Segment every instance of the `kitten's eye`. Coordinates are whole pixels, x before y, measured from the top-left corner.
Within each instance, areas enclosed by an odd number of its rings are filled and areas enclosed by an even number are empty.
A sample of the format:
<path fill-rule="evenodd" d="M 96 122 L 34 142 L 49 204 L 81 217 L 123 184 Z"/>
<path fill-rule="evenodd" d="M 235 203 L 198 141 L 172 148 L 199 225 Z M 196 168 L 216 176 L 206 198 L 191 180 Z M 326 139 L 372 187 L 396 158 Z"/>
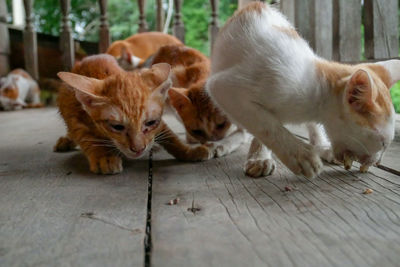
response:
<path fill-rule="evenodd" d="M 111 128 L 116 131 L 120 132 L 125 130 L 125 126 L 120 124 L 110 124 Z"/>
<path fill-rule="evenodd" d="M 192 130 L 191 133 L 196 136 L 204 136 L 204 132 L 202 130 L 198 129 L 194 130 Z"/>
<path fill-rule="evenodd" d="M 156 120 L 148 120 L 150 121 L 146 121 L 145 124 L 146 127 L 150 127 L 156 125 L 158 121 Z"/>
<path fill-rule="evenodd" d="M 226 121 L 217 125 L 217 129 L 223 129 L 226 125 Z"/>

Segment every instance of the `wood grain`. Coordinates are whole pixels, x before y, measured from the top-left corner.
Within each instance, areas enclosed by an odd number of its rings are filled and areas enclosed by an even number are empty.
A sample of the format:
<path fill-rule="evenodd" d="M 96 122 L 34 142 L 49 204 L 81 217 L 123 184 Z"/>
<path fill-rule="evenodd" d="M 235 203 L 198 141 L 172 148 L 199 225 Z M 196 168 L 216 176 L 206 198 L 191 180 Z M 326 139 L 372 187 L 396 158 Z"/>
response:
<path fill-rule="evenodd" d="M 58 137 L 65 133 L 64 126 L 55 108 L 12 112 L 1 112 L 0 117 L 0 247 L 0 266 L 143 266 L 144 250 L 143 246 L 145 229 L 147 193 L 147 174 L 148 164 L 146 159 L 125 163 L 123 174 L 108 176 L 100 176 L 89 173 L 87 161 L 79 151 L 68 153 L 53 153 L 52 148 Z"/>
<path fill-rule="evenodd" d="M 153 266 L 374 266 L 396 266 L 400 258 L 400 186 L 399 177 L 374 168 L 368 174 L 362 174 L 355 170 L 347 171 L 337 166 L 325 166 L 324 172 L 317 178 L 312 180 L 294 176 L 282 164 L 278 164 L 276 172 L 267 178 L 253 179 L 244 176 L 242 168 L 247 148 L 245 145 L 241 150 L 227 157 L 200 163 L 180 163 L 163 154 L 155 155 L 154 165 L 152 213 L 153 249 Z M 178 197 L 181 201 L 176 205 L 166 205 L 168 201 Z M 362 192 L 367 188 L 373 189 L 373 193 L 366 195 Z M 293 191 L 285 191 L 289 186 Z"/>
<path fill-rule="evenodd" d="M 395 26 L 398 25 L 398 0 L 366 0 L 364 8 L 365 14 L 365 54 L 366 58 L 383 59 L 393 57 L 397 57 L 399 53 L 398 27 Z"/>
<path fill-rule="evenodd" d="M 6 1 L 4 0 L 0 0 L 0 54 L 0 76 L 4 76 L 4 75 L 8 74 L 10 68 L 9 64 L 10 46 L 10 42 L 8 30 L 6 22 L 7 20 L 7 8 Z"/>
<path fill-rule="evenodd" d="M 333 58 L 337 61 L 359 61 L 361 57 L 361 2 L 357 0 L 333 0 Z"/>

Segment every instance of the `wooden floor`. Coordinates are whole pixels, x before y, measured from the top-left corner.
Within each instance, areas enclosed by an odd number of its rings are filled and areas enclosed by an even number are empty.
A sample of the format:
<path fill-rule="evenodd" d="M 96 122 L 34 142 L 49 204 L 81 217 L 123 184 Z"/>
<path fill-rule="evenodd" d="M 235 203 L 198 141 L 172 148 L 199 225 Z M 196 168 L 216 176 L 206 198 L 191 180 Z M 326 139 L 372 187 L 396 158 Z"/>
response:
<path fill-rule="evenodd" d="M 0 266 L 230 266 L 400 266 L 400 175 L 400 139 L 398 134 L 380 168 L 372 168 L 369 173 L 361 174 L 355 167 L 349 172 L 338 166 L 325 166 L 325 170 L 317 179 L 309 180 L 295 176 L 279 163 L 274 174 L 266 178 L 252 179 L 244 176 L 242 168 L 248 144 L 229 156 L 200 163 L 180 163 L 162 151 L 154 154 L 152 159 L 125 162 L 123 174 L 111 176 L 99 176 L 89 173 L 86 160 L 79 151 L 61 154 L 52 152 L 52 147 L 58 137 L 65 132 L 63 123 L 54 108 L 0 113 Z M 181 199 L 177 205 L 166 205 L 169 201 L 176 198 Z M 374 193 L 362 194 L 369 187 Z M 182 128 L 175 125 L 176 131 L 182 132 Z M 300 137 L 303 132 L 295 129 Z M 285 191 L 288 186 L 293 191 Z"/>

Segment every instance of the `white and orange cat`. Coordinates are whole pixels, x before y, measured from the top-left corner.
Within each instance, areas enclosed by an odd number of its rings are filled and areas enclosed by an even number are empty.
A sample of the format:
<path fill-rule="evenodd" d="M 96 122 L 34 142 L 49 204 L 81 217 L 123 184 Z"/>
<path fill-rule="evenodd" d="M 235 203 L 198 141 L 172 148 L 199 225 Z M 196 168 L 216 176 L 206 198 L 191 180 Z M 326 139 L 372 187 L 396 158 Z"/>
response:
<path fill-rule="evenodd" d="M 108 49 L 106 53 L 112 55 L 117 59 L 118 63 L 123 69 L 128 70 L 133 70 L 143 63 L 161 47 L 167 45 L 183 45 L 183 43 L 175 37 L 171 35 L 159 32 L 146 32 L 142 33 L 135 34 L 128 38 L 124 40 L 119 40 L 112 43 Z"/>
<path fill-rule="evenodd" d="M 6 76 L 0 79 L 0 107 L 5 110 L 14 110 L 29 107 L 35 108 L 36 107 L 41 107 L 43 106 L 40 101 L 40 90 L 38 85 L 36 81 L 25 71 L 21 69 L 16 69 L 12 71 Z"/>
<path fill-rule="evenodd" d="M 167 151 L 178 159 L 188 161 L 198 161 L 213 158 L 214 152 L 211 148 L 202 145 L 191 147 L 181 142 L 162 120 L 165 99 L 169 89 L 172 84 L 170 76 L 170 65 L 163 63 L 154 65 L 151 69 L 132 72 L 126 72 L 119 67 L 116 61 L 112 56 L 104 54 L 87 57 L 73 68 L 72 73 L 62 72 L 57 75 L 68 85 L 62 86 L 59 90 L 58 102 L 59 110 L 67 126 L 67 136 L 60 138 L 55 146 L 54 150 L 59 152 L 68 151 L 79 145 L 89 162 L 90 170 L 95 173 L 106 174 L 114 174 L 122 171 L 122 156 L 132 159 L 140 157 L 151 148 L 154 142 L 160 143 Z"/>
<path fill-rule="evenodd" d="M 331 160 L 328 149 L 322 141 L 323 134 L 316 124 L 322 125 L 329 139 L 334 157 L 345 164 L 346 169 L 350 168 L 354 160 L 361 163 L 360 171 L 367 171 L 370 165 L 378 163 L 394 136 L 394 112 L 389 90 L 392 85 L 400 79 L 400 60 L 392 60 L 371 64 L 347 65 L 328 61 L 316 56 L 307 43 L 297 33 L 293 27 L 281 13 L 266 4 L 254 2 L 235 14 L 220 31 L 213 50 L 211 76 L 207 84 L 208 91 L 219 107 L 227 113 L 232 120 L 255 136 L 246 166 L 246 170 L 253 168 L 261 170 L 259 174 L 267 174 L 263 170 L 273 167 L 271 151 L 294 173 L 311 178 L 319 174 L 322 169 L 321 156 Z M 283 126 L 288 123 L 309 123 L 311 145 L 307 144 L 298 139 Z"/>

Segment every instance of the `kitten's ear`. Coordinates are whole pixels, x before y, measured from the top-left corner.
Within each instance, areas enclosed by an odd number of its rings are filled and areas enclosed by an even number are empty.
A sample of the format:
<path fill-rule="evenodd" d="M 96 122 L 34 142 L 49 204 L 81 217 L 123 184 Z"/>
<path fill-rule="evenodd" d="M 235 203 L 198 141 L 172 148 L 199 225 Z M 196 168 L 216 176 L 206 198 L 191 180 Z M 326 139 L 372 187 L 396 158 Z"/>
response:
<path fill-rule="evenodd" d="M 75 89 L 75 95 L 77 99 L 84 107 L 89 108 L 101 105 L 106 103 L 104 97 L 96 95 L 96 89 L 103 87 L 103 82 L 104 81 L 72 73 L 66 72 L 60 72 L 56 75 L 62 80 L 73 88 Z"/>
<path fill-rule="evenodd" d="M 366 113 L 372 111 L 375 105 L 373 100 L 376 98 L 374 90 L 372 86 L 372 80 L 369 75 L 368 72 L 362 69 L 359 69 L 352 75 L 348 83 L 346 94 L 346 100 L 353 110 L 362 113 Z"/>
<path fill-rule="evenodd" d="M 122 47 L 121 52 L 121 57 L 122 59 L 130 64 L 132 64 L 132 57 L 131 53 L 127 51 L 126 47 Z"/>
<path fill-rule="evenodd" d="M 187 106 L 191 104 L 191 100 L 189 99 L 188 94 L 189 90 L 188 89 L 178 88 L 171 88 L 168 92 L 169 97 L 171 104 L 177 111 L 181 111 Z"/>
<path fill-rule="evenodd" d="M 142 75 L 144 77 L 145 81 L 150 87 L 153 95 L 159 95 L 163 97 L 164 98 L 166 98 L 166 94 L 169 89 L 170 89 L 172 85 L 171 74 L 171 67 L 169 64 L 165 63 L 160 63 L 152 66 L 150 70 L 144 72 Z"/>
<path fill-rule="evenodd" d="M 376 64 L 383 66 L 389 73 L 391 81 L 390 88 L 394 84 L 400 80 L 400 60 L 398 60 L 394 59 L 396 60 L 391 60 L 383 61 L 375 63 Z"/>

